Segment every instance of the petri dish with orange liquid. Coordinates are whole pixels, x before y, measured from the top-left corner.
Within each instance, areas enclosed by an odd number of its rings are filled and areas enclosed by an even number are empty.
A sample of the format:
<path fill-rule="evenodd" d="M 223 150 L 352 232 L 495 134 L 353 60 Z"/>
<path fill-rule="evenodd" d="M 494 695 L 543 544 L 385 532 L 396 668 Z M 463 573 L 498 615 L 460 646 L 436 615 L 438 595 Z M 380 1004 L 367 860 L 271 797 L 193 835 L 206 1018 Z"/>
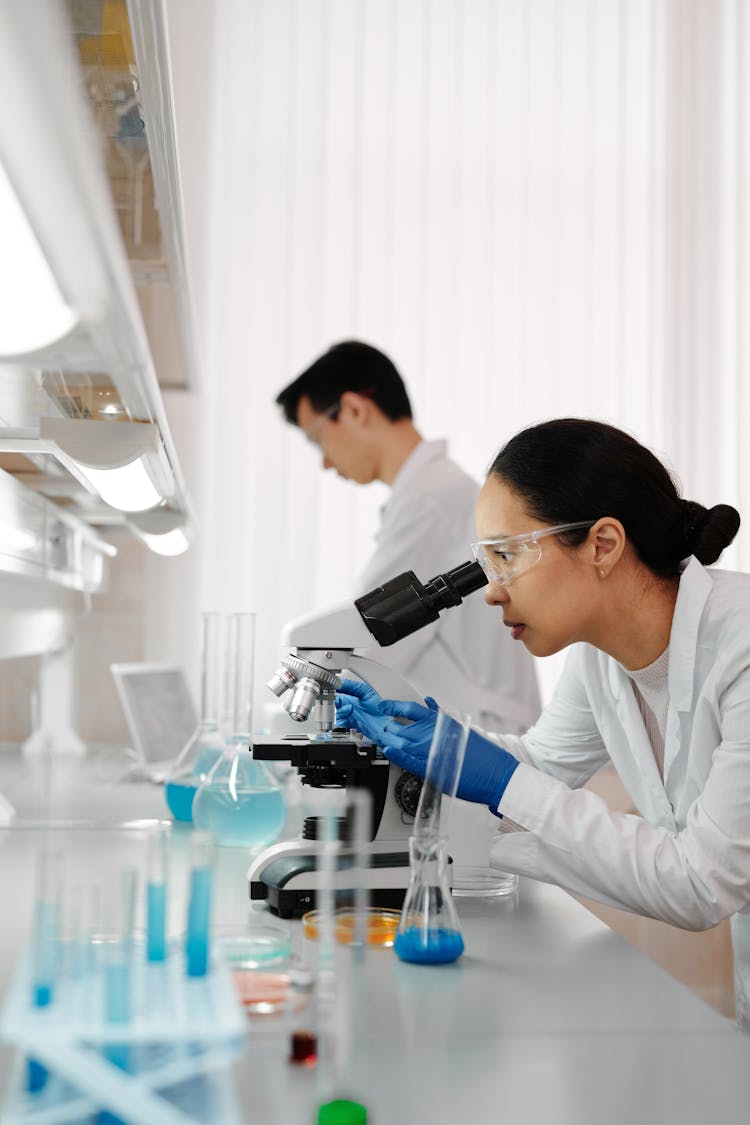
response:
<path fill-rule="evenodd" d="M 400 919 L 400 911 L 383 909 L 373 907 L 366 910 L 366 942 L 368 946 L 389 948 L 393 946 Z M 334 932 L 337 943 L 349 944 L 353 941 L 355 930 L 355 912 L 350 908 L 339 908 L 334 913 Z M 311 940 L 317 940 L 319 931 L 319 911 L 315 910 L 303 915 L 301 920 L 305 937 Z"/>

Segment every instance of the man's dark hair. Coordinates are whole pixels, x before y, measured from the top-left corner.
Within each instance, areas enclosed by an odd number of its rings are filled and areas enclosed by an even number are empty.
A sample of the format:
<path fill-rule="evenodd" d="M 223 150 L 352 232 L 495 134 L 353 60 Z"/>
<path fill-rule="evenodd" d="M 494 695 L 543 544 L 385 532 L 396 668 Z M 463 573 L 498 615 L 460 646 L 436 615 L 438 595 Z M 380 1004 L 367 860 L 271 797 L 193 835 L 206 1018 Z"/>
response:
<path fill-rule="evenodd" d="M 290 384 L 279 393 L 275 401 L 282 408 L 286 421 L 296 425 L 299 399 L 306 395 L 315 411 L 322 412 L 336 405 L 345 392 L 350 391 L 365 395 L 373 401 L 387 418 L 393 421 L 412 417 L 411 407 L 403 381 L 392 361 L 377 348 L 356 340 L 348 340 L 333 345 Z"/>

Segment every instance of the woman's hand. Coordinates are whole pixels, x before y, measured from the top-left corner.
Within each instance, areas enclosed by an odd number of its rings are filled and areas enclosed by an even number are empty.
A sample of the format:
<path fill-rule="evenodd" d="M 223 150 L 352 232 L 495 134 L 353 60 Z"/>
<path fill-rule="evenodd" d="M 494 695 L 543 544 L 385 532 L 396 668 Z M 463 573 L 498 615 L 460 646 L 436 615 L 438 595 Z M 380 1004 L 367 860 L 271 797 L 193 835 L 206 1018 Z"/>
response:
<path fill-rule="evenodd" d="M 387 758 L 406 771 L 424 777 L 439 709 L 434 699 L 427 697 L 427 707 L 411 702 L 384 700 L 366 684 L 344 679 L 341 692 L 336 699 L 337 721 L 357 729 L 382 749 Z M 514 757 L 498 744 L 470 728 L 457 794 L 462 799 L 486 805 L 498 816 L 497 809 L 512 775 L 519 763 Z M 407 725 L 397 720 L 408 720 Z"/>

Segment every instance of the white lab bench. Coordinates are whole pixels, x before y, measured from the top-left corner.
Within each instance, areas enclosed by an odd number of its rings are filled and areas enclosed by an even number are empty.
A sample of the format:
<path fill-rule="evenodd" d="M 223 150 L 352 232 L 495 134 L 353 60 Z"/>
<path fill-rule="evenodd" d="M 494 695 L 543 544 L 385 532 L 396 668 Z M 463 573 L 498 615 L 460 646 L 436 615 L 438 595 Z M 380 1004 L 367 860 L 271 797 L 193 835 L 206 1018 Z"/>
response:
<path fill-rule="evenodd" d="M 366 958 L 368 1000 L 361 1082 L 372 1125 L 452 1125 L 459 1120 L 476 1125 L 504 1120 L 519 1125 L 700 1125 L 713 1118 L 725 1125 L 745 1125 L 750 1115 L 750 1039 L 557 888 L 522 880 L 515 900 L 456 900 L 467 951 L 455 965 L 430 967 L 402 964 L 390 950 L 369 949 Z M 315 1121 L 316 1073 L 287 1063 L 289 1028 L 279 1016 L 249 1020 L 247 1045 L 232 1071 L 245 1121 L 265 1125 L 310 1125 Z M 102 823 L 165 816 L 162 791 L 146 784 L 112 784 L 94 760 L 56 769 L 52 805 L 56 820 L 89 819 Z M 0 834 L 0 989 L 4 993 L 29 931 L 34 830 L 18 829 Z M 234 849 L 219 849 L 215 920 L 219 928 L 242 922 L 248 915 L 244 853 Z M 41 770 L 11 755 L 0 755 L 0 786 L 25 820 L 40 816 L 44 800 Z M 314 957 L 314 947 L 303 939 L 299 923 L 292 923 L 296 948 Z M 0 1086 L 7 1079 L 11 1051 L 0 1047 Z M 190 832 L 177 829 L 178 855 Z"/>

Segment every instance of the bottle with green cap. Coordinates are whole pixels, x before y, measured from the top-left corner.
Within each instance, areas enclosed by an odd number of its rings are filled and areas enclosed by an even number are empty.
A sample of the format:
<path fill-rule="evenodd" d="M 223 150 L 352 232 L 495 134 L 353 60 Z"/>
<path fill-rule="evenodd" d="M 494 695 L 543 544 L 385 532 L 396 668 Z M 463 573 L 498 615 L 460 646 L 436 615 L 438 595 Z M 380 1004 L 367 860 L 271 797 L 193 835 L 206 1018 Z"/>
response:
<path fill-rule="evenodd" d="M 318 1125 L 367 1125 L 367 1110 L 362 1104 L 343 1099 L 337 1099 L 319 1106 Z"/>

